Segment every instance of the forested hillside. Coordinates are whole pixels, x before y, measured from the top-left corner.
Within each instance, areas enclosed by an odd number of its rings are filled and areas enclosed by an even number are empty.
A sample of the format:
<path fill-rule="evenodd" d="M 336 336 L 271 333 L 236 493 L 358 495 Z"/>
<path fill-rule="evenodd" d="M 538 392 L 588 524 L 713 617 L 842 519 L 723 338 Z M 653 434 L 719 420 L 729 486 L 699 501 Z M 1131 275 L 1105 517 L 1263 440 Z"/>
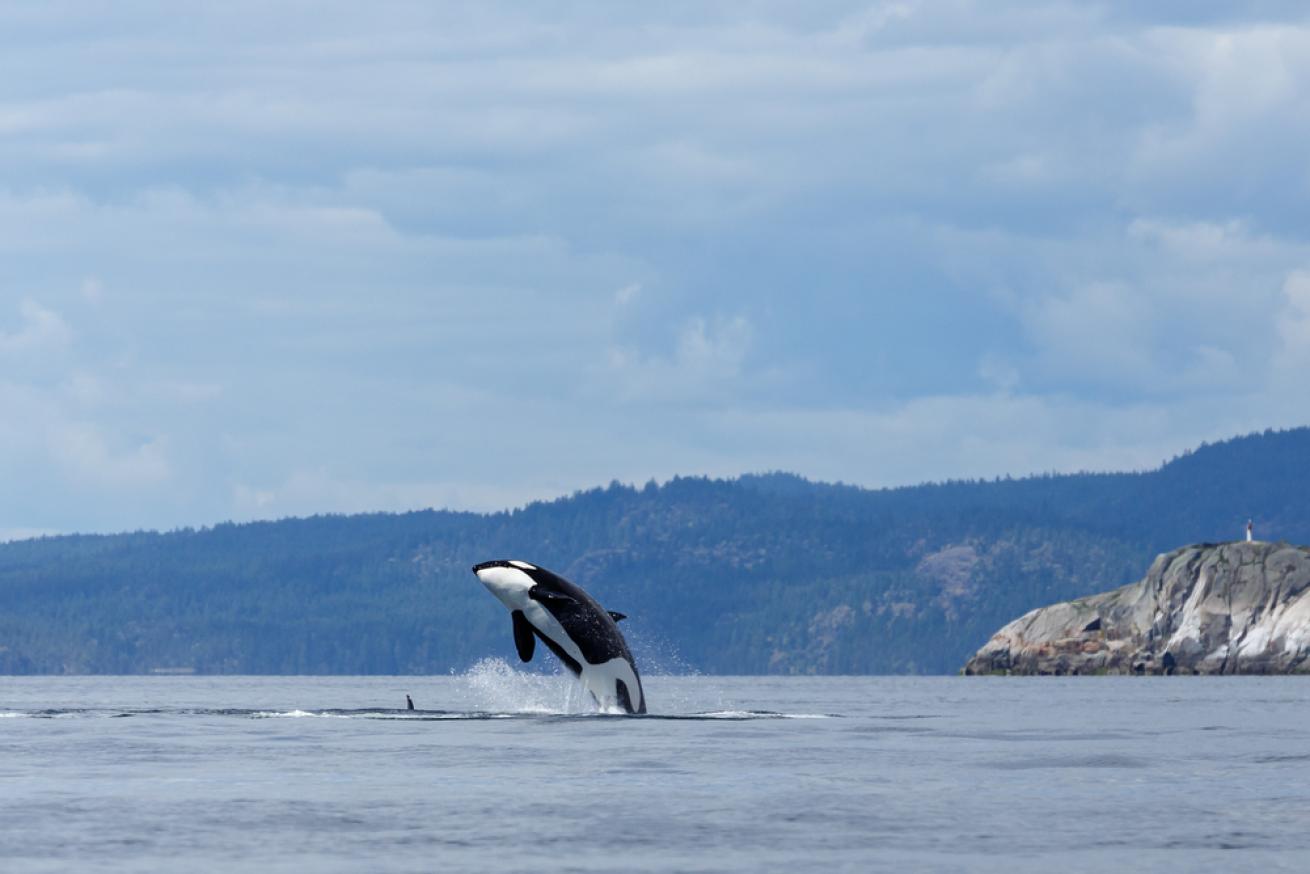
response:
<path fill-rule="evenodd" d="M 485 655 L 514 656 L 508 615 L 469 573 L 471 564 L 490 558 L 523 558 L 557 570 L 589 589 L 607 607 L 630 615 L 623 627 L 647 671 L 864 673 L 955 671 L 994 629 L 1035 606 L 1101 591 L 1140 578 L 1155 554 L 1185 543 L 1235 539 L 1252 516 L 1260 537 L 1310 543 L 1310 429 L 1259 434 L 1204 447 L 1148 473 L 1047 476 L 874 491 L 771 474 L 726 481 L 688 478 L 638 489 L 615 485 L 497 515 L 439 512 L 318 517 L 170 532 L 46 538 L 0 545 L 0 673 L 134 673 L 177 668 L 206 673 L 422 673 L 461 670 Z"/>

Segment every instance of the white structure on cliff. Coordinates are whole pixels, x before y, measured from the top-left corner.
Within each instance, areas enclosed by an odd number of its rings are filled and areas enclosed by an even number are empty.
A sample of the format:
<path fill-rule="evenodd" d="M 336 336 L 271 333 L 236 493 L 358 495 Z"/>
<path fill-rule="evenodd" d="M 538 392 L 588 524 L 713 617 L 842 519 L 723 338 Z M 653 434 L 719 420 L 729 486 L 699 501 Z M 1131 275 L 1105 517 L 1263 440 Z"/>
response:
<path fill-rule="evenodd" d="M 1253 542 L 1253 521 L 1249 519 L 1246 526 L 1246 542 Z"/>

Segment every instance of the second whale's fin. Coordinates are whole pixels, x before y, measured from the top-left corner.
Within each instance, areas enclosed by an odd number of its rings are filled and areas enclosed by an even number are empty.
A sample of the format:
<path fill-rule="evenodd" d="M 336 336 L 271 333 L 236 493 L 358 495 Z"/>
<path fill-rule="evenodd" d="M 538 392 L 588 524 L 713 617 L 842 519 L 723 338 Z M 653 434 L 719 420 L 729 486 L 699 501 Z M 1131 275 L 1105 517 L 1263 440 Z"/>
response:
<path fill-rule="evenodd" d="M 532 626 L 527 620 L 523 612 L 515 609 L 512 613 L 513 635 L 516 649 L 521 661 L 527 662 L 532 659 L 535 647 L 535 638 Z"/>
<path fill-rule="evenodd" d="M 617 623 L 627 618 L 626 614 L 621 613 L 616 611 L 607 611 L 609 616 Z"/>

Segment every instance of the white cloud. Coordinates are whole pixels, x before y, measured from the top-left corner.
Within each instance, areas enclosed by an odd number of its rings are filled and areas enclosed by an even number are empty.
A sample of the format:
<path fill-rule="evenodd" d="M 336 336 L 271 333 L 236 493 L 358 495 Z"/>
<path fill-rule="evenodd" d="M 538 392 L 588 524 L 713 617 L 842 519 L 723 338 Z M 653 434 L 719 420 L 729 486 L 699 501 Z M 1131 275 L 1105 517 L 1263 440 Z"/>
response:
<path fill-rule="evenodd" d="M 1276 361 L 1280 368 L 1298 384 L 1304 385 L 1310 370 L 1310 270 L 1299 270 L 1289 274 L 1283 286 L 1283 305 L 1276 315 L 1276 329 L 1280 344 Z"/>
<path fill-rule="evenodd" d="M 620 288 L 615 294 L 615 302 L 618 307 L 626 307 L 631 305 L 636 302 L 642 291 L 642 287 L 640 283 L 630 283 Z"/>
<path fill-rule="evenodd" d="M 87 277 L 81 282 L 80 291 L 84 299 L 90 303 L 97 304 L 103 300 L 104 292 L 103 283 L 98 279 L 94 277 Z"/>
<path fill-rule="evenodd" d="M 991 353 L 985 355 L 979 363 L 978 374 L 987 383 L 1003 393 L 1009 393 L 1019 386 L 1021 379 L 1019 370 L 1011 363 Z"/>
<path fill-rule="evenodd" d="M 1303 197 L 1308 181 L 1303 161 L 1291 144 L 1310 136 L 1310 119 L 1306 111 L 1306 84 L 1310 77 L 1310 26 L 1303 20 L 1293 24 L 1262 25 L 1239 21 L 1226 26 L 1199 28 L 1157 28 L 1145 33 L 1142 44 L 1163 61 L 1169 74 L 1188 95 L 1187 109 L 1144 126 L 1125 175 L 1125 203 L 1136 205 L 1153 200 L 1159 207 L 1233 215 L 1252 211 L 1270 219 L 1287 208 L 1290 199 Z"/>
<path fill-rule="evenodd" d="M 1250 262 L 1279 258 L 1286 245 L 1272 238 L 1253 233 L 1247 221 L 1234 218 L 1221 223 L 1204 221 L 1179 222 L 1166 220 L 1156 217 L 1139 217 L 1130 222 L 1127 229 L 1127 240 L 1159 247 L 1166 255 L 1188 264 L 1229 264 L 1235 261 Z"/>
<path fill-rule="evenodd" d="M 674 346 L 669 355 L 647 355 L 632 346 L 612 346 L 609 351 L 608 384 L 616 385 L 620 399 L 648 404 L 702 404 L 710 400 L 721 400 L 744 388 L 739 382 L 753 341 L 754 329 L 745 317 L 738 316 L 708 320 L 702 316 L 689 317 L 677 330 Z"/>
<path fill-rule="evenodd" d="M 168 480 L 172 473 L 165 440 L 157 438 L 131 446 L 113 447 L 102 430 L 93 425 L 79 422 L 58 422 L 50 428 L 47 437 L 51 457 L 65 475 L 79 483 L 100 486 L 135 488 L 146 486 L 153 487 Z"/>
<path fill-rule="evenodd" d="M 1154 376 L 1150 348 L 1152 342 L 1151 329 L 1156 318 L 1150 311 L 1152 302 L 1148 297 L 1122 285 L 1111 283 L 1093 283 L 1076 289 L 1067 295 L 1048 297 L 1038 300 L 1027 315 L 1027 323 L 1035 341 L 1041 347 L 1048 366 L 1058 366 L 1130 383 L 1147 382 Z"/>
<path fill-rule="evenodd" d="M 45 356 L 62 353 L 70 343 L 72 334 L 66 322 L 57 312 L 46 308 L 30 299 L 24 299 L 18 307 L 22 325 L 10 332 L 0 331 L 0 355 L 13 359 L 32 360 Z"/>
<path fill-rule="evenodd" d="M 0 47 L 16 87 L 0 101 L 0 259 L 0 471 L 8 482 L 0 526 L 43 530 L 214 522 L 217 518 L 429 504 L 489 507 L 619 478 L 779 468 L 871 484 L 1046 468 L 1140 466 L 1199 441 L 1294 419 L 1286 400 L 1307 364 L 1307 167 L 1310 22 L 1304 16 L 1132 4 L 849 2 L 816 5 L 562 6 L 549 13 L 514 4 L 323 3 L 310 20 L 293 9 L 239 1 L 184 19 L 144 7 L 88 4 L 0 12 Z"/>
<path fill-rule="evenodd" d="M 998 309 L 1012 314 L 1023 331 L 1023 345 L 989 342 L 974 361 L 983 361 L 978 375 L 997 386 L 995 364 L 1002 361 L 1028 392 L 1083 393 L 1108 400 L 1161 402 L 1180 395 L 1203 395 L 1229 403 L 1239 396 L 1253 397 L 1270 377 L 1278 337 L 1274 321 L 1283 304 L 1284 277 L 1310 258 L 1310 239 L 1254 232 L 1245 220 L 1221 222 L 1179 221 L 1143 216 L 1119 226 L 1108 225 L 1080 235 L 1029 235 L 1013 231 L 925 227 L 918 234 L 931 234 L 949 254 L 952 279 L 964 287 L 982 287 Z"/>
<path fill-rule="evenodd" d="M 735 377 L 740 373 L 744 359 L 749 349 L 753 332 L 749 323 L 742 315 L 728 319 L 721 319 L 709 326 L 703 317 L 690 319 L 679 332 L 675 361 L 676 366 L 697 376 L 710 379 Z"/>

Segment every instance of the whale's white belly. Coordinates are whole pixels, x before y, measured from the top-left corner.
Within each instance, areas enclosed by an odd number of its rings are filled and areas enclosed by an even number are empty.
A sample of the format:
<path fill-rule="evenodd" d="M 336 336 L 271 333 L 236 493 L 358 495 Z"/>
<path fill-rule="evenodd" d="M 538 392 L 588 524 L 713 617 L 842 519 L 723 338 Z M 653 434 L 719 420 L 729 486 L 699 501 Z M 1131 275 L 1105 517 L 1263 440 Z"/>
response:
<path fill-rule="evenodd" d="M 536 601 L 528 601 L 522 608 L 525 618 L 540 632 L 558 645 L 580 666 L 581 672 L 579 679 L 583 685 L 596 699 L 602 709 L 611 710 L 619 706 L 616 681 L 621 680 L 627 688 L 631 706 L 636 710 L 640 710 L 642 705 L 642 691 L 632 667 L 626 659 L 619 657 L 597 665 L 588 662 L 576 644 L 552 614 Z"/>

